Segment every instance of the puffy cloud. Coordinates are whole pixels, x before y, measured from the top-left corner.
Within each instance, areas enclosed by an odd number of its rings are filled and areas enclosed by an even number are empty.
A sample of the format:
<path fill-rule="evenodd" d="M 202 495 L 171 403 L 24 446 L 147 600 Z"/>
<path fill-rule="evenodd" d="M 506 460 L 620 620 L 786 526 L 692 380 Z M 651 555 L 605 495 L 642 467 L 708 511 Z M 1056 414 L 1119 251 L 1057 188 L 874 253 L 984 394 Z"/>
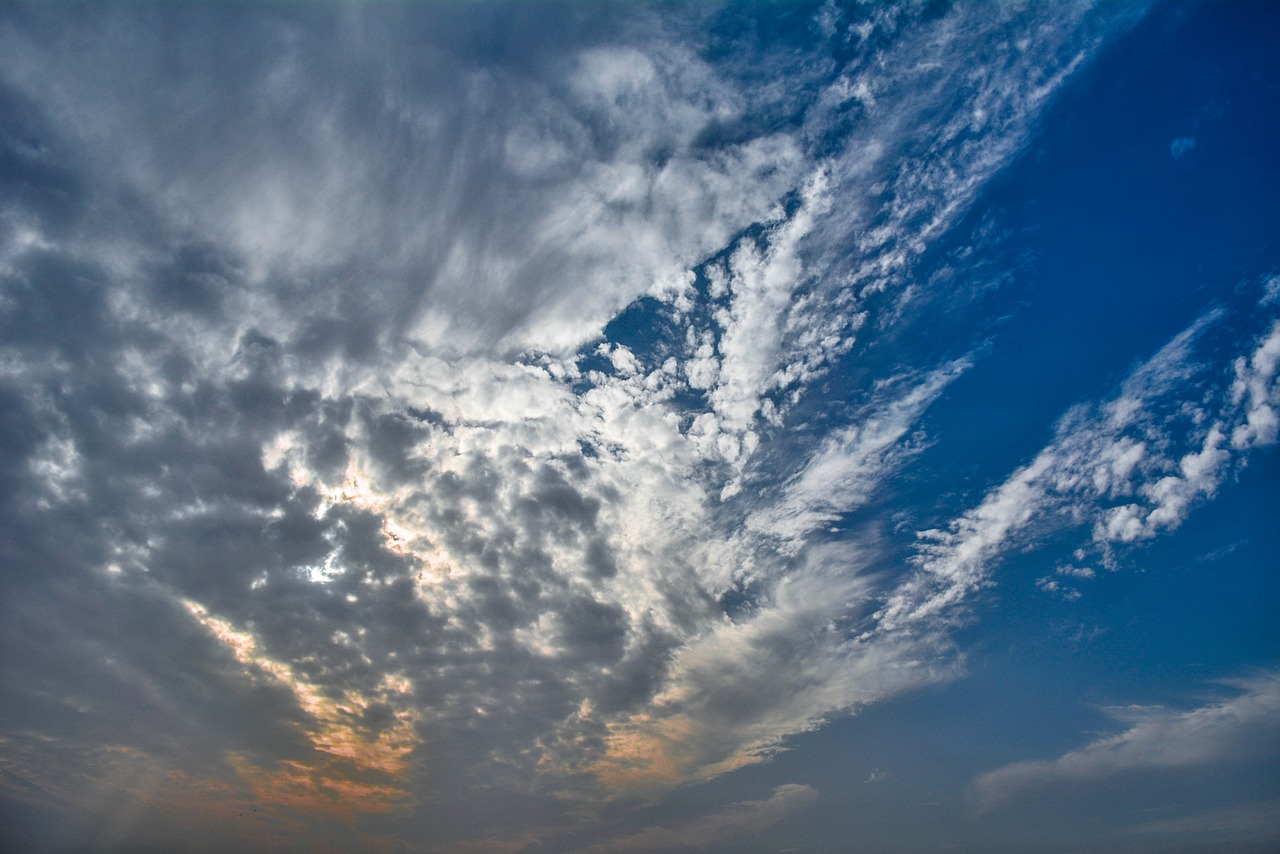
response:
<path fill-rule="evenodd" d="M 1245 408 L 1244 422 L 1235 426 L 1231 434 L 1231 446 L 1239 450 L 1258 445 L 1275 444 L 1280 421 L 1275 409 L 1280 400 L 1280 386 L 1277 382 L 1277 369 L 1280 364 L 1280 321 L 1276 321 L 1252 354 L 1239 357 L 1234 364 L 1236 377 L 1231 387 L 1231 402 Z M 1269 298 L 1273 287 L 1269 283 L 1267 293 Z"/>

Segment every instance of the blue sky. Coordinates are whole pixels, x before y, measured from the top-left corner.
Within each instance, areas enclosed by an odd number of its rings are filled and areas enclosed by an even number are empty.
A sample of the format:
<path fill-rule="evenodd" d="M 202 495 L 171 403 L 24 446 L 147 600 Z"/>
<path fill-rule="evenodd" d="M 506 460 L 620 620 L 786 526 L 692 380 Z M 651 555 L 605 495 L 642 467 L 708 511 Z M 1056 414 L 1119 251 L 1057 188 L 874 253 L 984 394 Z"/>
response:
<path fill-rule="evenodd" d="M 1276 576 L 1280 417 L 1280 12 L 1268 3 L 700 4 L 593 3 L 9 5 L 0 19 L 0 848 L 17 851 L 377 850 L 438 852 L 1271 851 L 1280 843 L 1280 583 Z"/>

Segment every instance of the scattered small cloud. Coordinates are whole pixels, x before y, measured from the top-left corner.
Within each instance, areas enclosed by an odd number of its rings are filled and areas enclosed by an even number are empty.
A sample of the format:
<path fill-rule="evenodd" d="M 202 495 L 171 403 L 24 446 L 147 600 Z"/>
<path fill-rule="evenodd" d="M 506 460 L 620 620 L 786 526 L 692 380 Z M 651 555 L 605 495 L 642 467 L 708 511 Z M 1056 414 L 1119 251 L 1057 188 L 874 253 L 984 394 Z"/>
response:
<path fill-rule="evenodd" d="M 1044 592 L 1058 596 L 1068 601 L 1075 601 L 1081 598 L 1082 595 L 1080 591 L 1074 588 L 1066 586 L 1056 579 L 1048 576 L 1037 578 L 1036 583 L 1037 588 Z"/>
<path fill-rule="evenodd" d="M 1185 136 L 1174 139 L 1170 145 L 1170 154 L 1174 160 L 1181 160 L 1190 154 L 1196 146 L 1196 141 L 1195 137 L 1189 136 Z"/>
<path fill-rule="evenodd" d="M 1198 558 L 1203 562 L 1212 562 L 1220 560 L 1232 554 L 1242 547 L 1249 543 L 1249 538 L 1242 538 L 1205 553 Z"/>

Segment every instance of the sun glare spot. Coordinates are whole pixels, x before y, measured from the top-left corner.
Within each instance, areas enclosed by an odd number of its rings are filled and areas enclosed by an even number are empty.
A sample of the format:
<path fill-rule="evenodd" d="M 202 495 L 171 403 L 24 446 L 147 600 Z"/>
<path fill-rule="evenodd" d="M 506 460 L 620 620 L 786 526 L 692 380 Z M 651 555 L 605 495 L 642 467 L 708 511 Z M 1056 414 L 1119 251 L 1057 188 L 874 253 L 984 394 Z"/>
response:
<path fill-rule="evenodd" d="M 319 584 L 328 584 L 344 573 L 346 569 L 336 564 L 336 554 L 331 552 L 320 565 L 313 564 L 302 567 L 302 572 L 309 581 Z"/>

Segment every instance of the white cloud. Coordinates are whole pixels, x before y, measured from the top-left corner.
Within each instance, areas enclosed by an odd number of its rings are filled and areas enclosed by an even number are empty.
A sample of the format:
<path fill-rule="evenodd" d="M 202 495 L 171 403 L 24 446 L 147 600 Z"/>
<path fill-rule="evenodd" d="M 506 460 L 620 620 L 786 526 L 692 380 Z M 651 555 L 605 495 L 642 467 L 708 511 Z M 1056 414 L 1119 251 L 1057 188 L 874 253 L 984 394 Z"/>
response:
<path fill-rule="evenodd" d="M 1113 399 L 1096 406 L 1077 406 L 1059 421 L 1053 441 L 999 485 L 991 489 L 977 506 L 954 519 L 945 528 L 920 531 L 915 571 L 889 595 L 867 635 L 962 619 L 961 607 L 974 592 L 992 583 L 993 568 L 1006 553 L 1031 545 L 1037 536 L 1053 530 L 1090 523 L 1092 542 L 1103 562 L 1110 561 L 1110 546 L 1145 541 L 1179 527 L 1198 504 L 1213 497 L 1224 480 L 1242 465 L 1247 448 L 1275 442 L 1275 436 L 1253 428 L 1266 423 L 1276 399 L 1275 376 L 1280 350 L 1280 332 L 1275 324 L 1234 363 L 1235 379 L 1228 390 L 1194 351 L 1203 334 L 1225 316 L 1216 309 L 1203 316 L 1130 374 Z M 1042 578 L 1040 588 L 1076 599 L 1077 592 L 1053 578 Z"/>
<path fill-rule="evenodd" d="M 1163 529 L 1177 527 L 1186 517 L 1196 499 L 1212 497 L 1220 482 L 1230 453 L 1221 447 L 1224 437 L 1216 423 L 1205 437 L 1201 449 L 1183 456 L 1178 464 L 1179 472 L 1145 484 L 1138 490 L 1148 501 L 1148 505 L 1128 504 L 1110 509 L 1095 527 L 1095 539 L 1104 542 L 1131 542 L 1154 537 Z"/>
<path fill-rule="evenodd" d="M 1205 765 L 1216 762 L 1263 757 L 1280 742 L 1280 675 L 1273 672 L 1227 684 L 1240 692 L 1233 698 L 1184 711 L 1155 707 L 1125 707 L 1106 710 L 1111 717 L 1127 726 L 1124 730 L 1052 760 L 1014 763 L 976 778 L 973 785 L 980 810 L 990 810 L 1030 790 L 1055 785 L 1084 783 L 1125 773 Z"/>
<path fill-rule="evenodd" d="M 376 317 L 381 335 L 397 331 L 441 351 L 514 353 L 526 348 L 571 352 L 627 303 L 718 250 L 737 231 L 762 218 L 808 167 L 796 142 L 783 135 L 763 135 L 705 150 L 695 143 L 712 124 L 739 118 L 741 96 L 686 46 L 665 36 L 661 21 L 639 8 L 626 16 L 629 44 L 580 46 L 526 39 L 527 67 L 468 64 L 446 34 L 392 12 L 347 8 L 283 21 L 250 12 L 241 23 L 262 50 L 230 76 L 220 66 L 191 62 L 160 92 L 145 82 L 165 63 L 162 41 L 185 55 L 198 55 L 201 45 L 245 37 L 172 15 L 165 39 L 152 38 L 146 21 L 118 15 L 78 23 L 86 27 L 111 26 L 120 51 L 89 38 L 76 51 L 9 28 L 4 34 L 6 82 L 38 97 L 65 125 L 94 167 L 123 181 L 168 220 L 237 252 L 258 289 L 258 324 L 293 331 L 300 320 L 354 310 Z M 271 286 L 289 278 L 308 280 L 304 294 Z M 370 64 L 368 52 L 375 43 L 387 65 Z M 364 300 L 350 300 L 355 275 Z"/>
<path fill-rule="evenodd" d="M 911 377 L 884 383 L 886 400 L 877 401 L 855 417 L 853 425 L 827 437 L 809 459 L 804 468 L 787 482 L 781 500 L 756 510 L 746 521 L 749 528 L 787 541 L 791 550 L 798 549 L 806 537 L 823 525 L 862 505 L 895 467 L 914 450 L 902 441 L 918 422 L 923 412 L 970 364 L 964 359 L 946 365 L 921 378 Z"/>
<path fill-rule="evenodd" d="M 730 261 L 726 285 L 729 295 L 728 305 L 722 315 L 719 349 L 721 356 L 717 382 L 710 390 L 710 403 L 717 417 L 717 430 L 740 435 L 751 427 L 760 407 L 760 396 L 772 386 L 779 362 L 784 315 L 794 302 L 794 291 L 803 283 L 804 269 L 798 254 L 798 244 L 812 229 L 814 221 L 830 210 L 825 172 L 818 171 L 809 178 L 801 193 L 801 205 L 795 215 L 775 227 L 768 240 L 768 248 L 762 254 L 751 241 L 741 241 Z"/>
<path fill-rule="evenodd" d="M 1280 321 L 1276 321 L 1251 355 L 1238 358 L 1234 365 L 1235 379 L 1231 387 L 1231 399 L 1234 404 L 1245 407 L 1245 421 L 1233 428 L 1231 435 L 1231 446 L 1238 450 L 1259 445 L 1268 445 L 1276 442 L 1280 421 L 1275 409 L 1280 403 L 1280 384 L 1277 380 L 1277 369 L 1280 364 Z M 1272 291 L 1268 285 L 1268 298 Z"/>

